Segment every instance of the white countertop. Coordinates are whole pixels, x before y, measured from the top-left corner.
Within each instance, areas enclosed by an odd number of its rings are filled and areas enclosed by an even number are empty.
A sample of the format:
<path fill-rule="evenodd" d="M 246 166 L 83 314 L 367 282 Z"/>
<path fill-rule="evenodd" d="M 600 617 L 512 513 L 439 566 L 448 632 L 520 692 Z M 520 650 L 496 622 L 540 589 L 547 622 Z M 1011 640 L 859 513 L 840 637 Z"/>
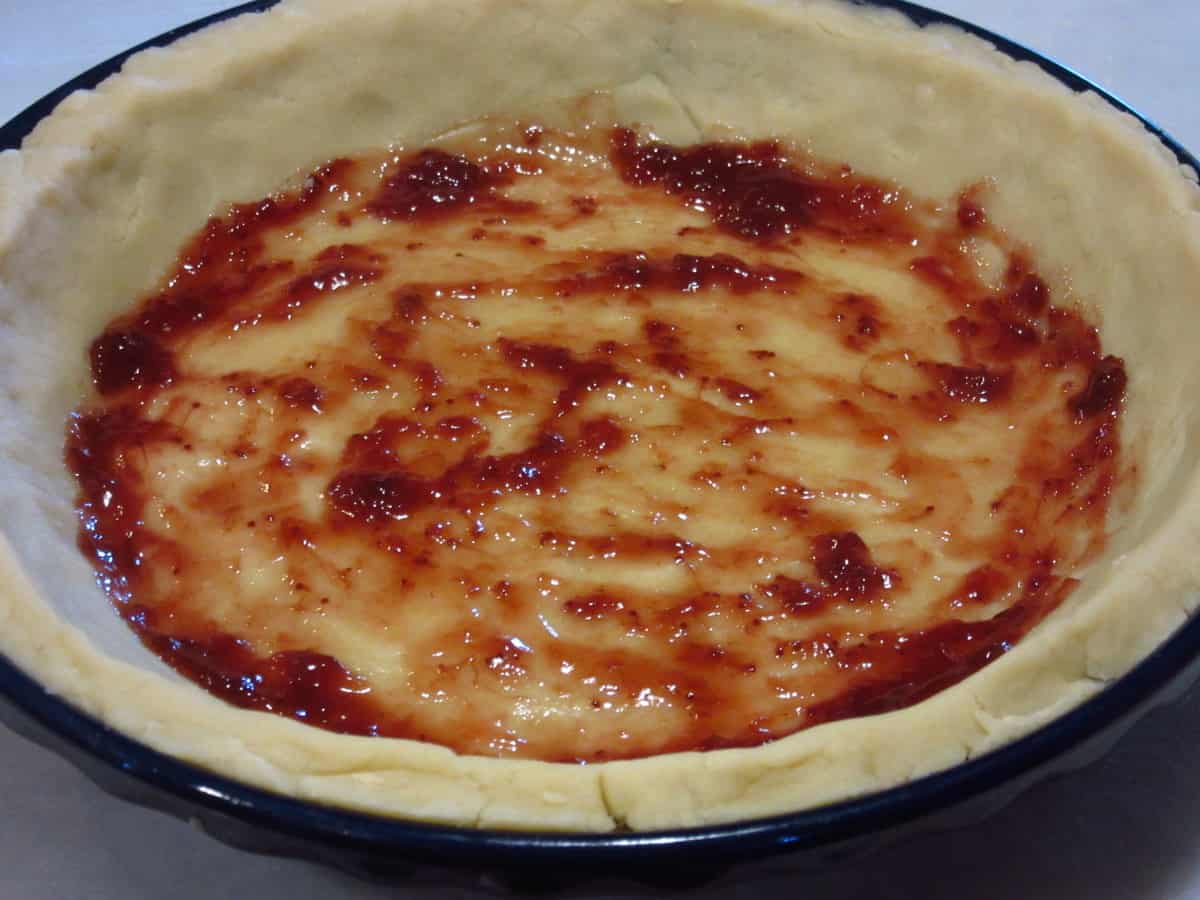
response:
<path fill-rule="evenodd" d="M 1200 900 L 1200 770 L 1194 748 L 1200 745 L 1200 692 L 1144 720 L 1105 761 L 1083 772 L 1037 787 L 985 823 L 948 834 L 924 837 L 868 857 L 864 862 L 776 882 L 735 885 L 699 892 L 699 896 L 750 898 L 805 896 L 805 900 L 869 898 L 1084 900 Z M 307 898 L 464 897 L 462 892 L 427 885 L 412 889 L 366 885 L 307 863 L 254 856 L 229 849 L 181 822 L 110 798 L 57 758 L 0 727 L 0 900 L 129 900 L 133 898 Z M 1191 0 L 942 0 L 929 4 L 994 30 L 1055 58 L 1123 97 L 1193 150 L 1200 152 L 1200 103 L 1194 101 L 1200 79 L 1200 3 Z M 224 7 L 222 0 L 0 0 L 0 123 L 47 92 L 97 62 L 165 30 Z M 634 896 L 611 890 L 605 897 Z"/>

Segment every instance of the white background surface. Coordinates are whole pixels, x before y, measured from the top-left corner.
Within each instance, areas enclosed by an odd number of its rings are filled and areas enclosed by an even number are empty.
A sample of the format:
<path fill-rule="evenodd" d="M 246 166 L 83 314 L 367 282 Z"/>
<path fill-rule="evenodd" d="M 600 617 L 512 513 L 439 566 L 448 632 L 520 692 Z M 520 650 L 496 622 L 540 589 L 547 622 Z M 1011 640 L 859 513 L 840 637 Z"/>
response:
<path fill-rule="evenodd" d="M 1142 722 L 1102 764 L 1035 789 L 984 824 L 945 835 L 919 838 L 856 863 L 765 883 L 736 883 L 700 892 L 710 897 L 767 897 L 988 900 L 992 898 L 1160 900 L 1200 896 L 1200 695 L 1196 694 Z M 363 884 L 306 863 L 257 857 L 228 849 L 181 822 L 110 799 L 62 761 L 0 728 L 0 900 L 109 900 L 135 898 L 307 898 L 464 897 L 462 890 L 430 886 L 388 888 Z M 929 4 L 989 28 L 1048 54 L 1118 94 L 1200 153 L 1200 1 L 1184 0 L 943 0 Z M 0 0 L 0 121 L 4 121 L 70 77 L 137 42 L 228 5 L 213 0 Z M 636 895 L 613 887 L 605 897 Z"/>

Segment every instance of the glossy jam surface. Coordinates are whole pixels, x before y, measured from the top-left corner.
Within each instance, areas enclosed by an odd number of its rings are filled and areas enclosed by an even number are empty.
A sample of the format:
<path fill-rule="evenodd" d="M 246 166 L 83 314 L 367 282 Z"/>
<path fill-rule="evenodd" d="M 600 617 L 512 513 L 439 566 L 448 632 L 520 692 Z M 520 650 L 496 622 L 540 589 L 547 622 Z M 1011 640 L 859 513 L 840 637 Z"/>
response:
<path fill-rule="evenodd" d="M 1024 251 L 987 221 L 986 194 L 975 189 L 939 205 L 844 168 L 819 166 L 770 143 L 668 147 L 624 129 L 486 126 L 439 146 L 328 163 L 291 191 L 235 207 L 194 236 L 166 281 L 96 339 L 90 351 L 95 392 L 69 422 L 66 458 L 80 485 L 81 543 L 115 605 L 152 651 L 220 698 L 341 732 L 417 738 L 475 754 L 589 762 L 761 743 L 818 723 L 901 708 L 948 687 L 1005 652 L 1060 603 L 1104 541 L 1110 498 L 1123 479 L 1118 434 L 1127 373 L 1079 312 L 1053 298 Z"/>

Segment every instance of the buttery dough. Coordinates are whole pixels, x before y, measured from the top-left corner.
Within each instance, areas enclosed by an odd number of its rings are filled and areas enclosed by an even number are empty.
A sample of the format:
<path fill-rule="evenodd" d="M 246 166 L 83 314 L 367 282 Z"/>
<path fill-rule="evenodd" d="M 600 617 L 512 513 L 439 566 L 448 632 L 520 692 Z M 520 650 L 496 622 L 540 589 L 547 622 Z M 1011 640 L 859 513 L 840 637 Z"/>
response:
<path fill-rule="evenodd" d="M 284 794 L 391 816 L 484 827 L 595 830 L 689 826 L 787 812 L 894 785 L 994 749 L 1076 705 L 1145 656 L 1192 612 L 1199 583 L 1196 440 L 1200 415 L 1191 401 L 1200 384 L 1192 353 L 1200 331 L 1188 292 L 1200 279 L 1200 198 L 1195 179 L 1139 123 L 962 33 L 843 3 L 739 0 L 374 0 L 354 4 L 301 0 L 224 23 L 134 58 L 95 91 L 73 95 L 32 133 L 20 151 L 0 154 L 0 501 L 0 650 L 51 690 L 118 730 L 174 756 Z M 416 742 L 338 736 L 273 716 L 231 708 L 179 678 L 145 651 L 104 600 L 75 544 L 74 485 L 62 464 L 63 421 L 87 387 L 87 343 L 110 319 L 164 275 L 184 238 L 230 203 L 264 196 L 285 177 L 336 156 L 390 144 L 415 146 L 486 115 L 522 117 L 591 91 L 612 92 L 621 120 L 642 122 L 665 139 L 686 142 L 726 134 L 793 139 L 816 158 L 845 161 L 861 172 L 894 179 L 919 196 L 949 197 L 984 178 L 992 184 L 988 216 L 1028 241 L 1058 303 L 1081 297 L 1102 327 L 1106 349 L 1124 358 L 1130 373 L 1123 444 L 1138 466 L 1138 496 L 1075 594 L 1009 653 L 965 681 L 908 710 L 820 726 L 764 746 L 585 766 L 469 757 Z"/>

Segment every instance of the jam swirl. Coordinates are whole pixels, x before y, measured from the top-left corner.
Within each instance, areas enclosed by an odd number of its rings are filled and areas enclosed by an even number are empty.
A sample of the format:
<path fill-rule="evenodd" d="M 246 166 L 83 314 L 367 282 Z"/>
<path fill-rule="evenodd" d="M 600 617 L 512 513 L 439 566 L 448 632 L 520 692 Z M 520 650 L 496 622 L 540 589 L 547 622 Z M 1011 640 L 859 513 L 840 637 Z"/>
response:
<path fill-rule="evenodd" d="M 429 740 L 465 753 L 588 762 L 760 744 L 817 724 L 904 708 L 949 687 L 1007 652 L 1071 593 L 1078 570 L 1103 547 L 1111 499 L 1130 474 L 1121 467 L 1120 424 L 1128 376 L 1078 310 L 1059 306 L 1027 254 L 991 223 L 980 187 L 937 207 L 885 181 L 799 157 L 779 142 L 666 145 L 623 128 L 572 133 L 521 124 L 489 139 L 330 162 L 293 190 L 231 208 L 191 238 L 171 275 L 96 338 L 89 352 L 95 391 L 69 420 L 65 460 L 79 482 L 80 542 L 114 604 L 150 650 L 224 701 L 343 733 Z M 1008 266 L 989 283 L 965 248 L 967 236 L 1003 252 Z"/>

